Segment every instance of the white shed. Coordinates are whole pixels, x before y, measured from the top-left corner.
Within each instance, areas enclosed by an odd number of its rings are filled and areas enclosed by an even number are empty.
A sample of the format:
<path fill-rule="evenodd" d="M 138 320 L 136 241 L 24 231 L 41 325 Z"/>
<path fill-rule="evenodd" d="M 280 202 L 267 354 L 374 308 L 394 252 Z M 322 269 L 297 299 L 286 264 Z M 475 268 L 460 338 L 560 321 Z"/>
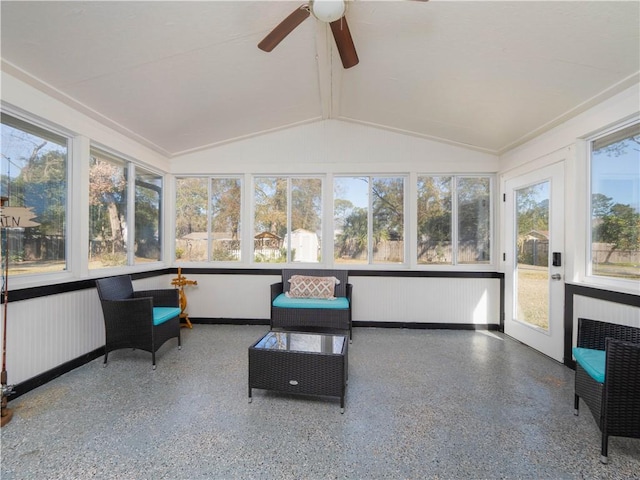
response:
<path fill-rule="evenodd" d="M 291 251 L 294 252 L 293 262 L 318 262 L 319 252 L 319 244 L 318 235 L 314 232 L 303 229 L 298 229 L 291 232 L 290 244 Z"/>

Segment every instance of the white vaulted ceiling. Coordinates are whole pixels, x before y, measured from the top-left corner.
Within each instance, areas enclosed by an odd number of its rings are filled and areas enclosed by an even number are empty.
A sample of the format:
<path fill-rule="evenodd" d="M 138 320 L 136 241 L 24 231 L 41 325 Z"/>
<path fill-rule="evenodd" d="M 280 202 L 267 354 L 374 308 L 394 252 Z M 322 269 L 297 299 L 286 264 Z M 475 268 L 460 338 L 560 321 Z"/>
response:
<path fill-rule="evenodd" d="M 360 60 L 359 65 L 344 71 L 327 25 L 309 17 L 269 54 L 257 49 L 258 42 L 303 1 L 105 2 L 1 1 L 2 69 L 170 157 L 175 155 L 293 125 L 330 118 L 371 125 L 499 154 L 638 81 L 640 68 L 640 3 L 636 1 L 378 1 L 356 0 L 348 2 L 347 18 Z"/>

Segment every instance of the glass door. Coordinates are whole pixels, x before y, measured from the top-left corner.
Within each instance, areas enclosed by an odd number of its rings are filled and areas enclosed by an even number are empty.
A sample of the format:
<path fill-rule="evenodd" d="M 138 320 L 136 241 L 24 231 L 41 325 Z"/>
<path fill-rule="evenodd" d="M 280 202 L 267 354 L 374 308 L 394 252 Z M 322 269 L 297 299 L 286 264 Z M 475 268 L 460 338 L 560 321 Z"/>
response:
<path fill-rule="evenodd" d="M 505 333 L 559 361 L 563 360 L 563 349 L 564 261 L 563 257 L 564 241 L 564 213 L 563 164 L 555 164 L 543 169 L 506 181 L 506 213 L 505 292 Z"/>

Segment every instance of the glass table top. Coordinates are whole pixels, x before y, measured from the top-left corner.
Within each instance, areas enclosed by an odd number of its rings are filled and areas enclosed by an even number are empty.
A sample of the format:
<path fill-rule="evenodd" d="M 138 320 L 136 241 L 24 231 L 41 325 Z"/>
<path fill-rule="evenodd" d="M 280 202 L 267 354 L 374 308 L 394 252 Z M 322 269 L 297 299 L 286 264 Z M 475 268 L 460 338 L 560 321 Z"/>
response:
<path fill-rule="evenodd" d="M 289 332 L 276 332 L 270 331 L 252 347 L 258 349 L 265 349 L 317 353 L 336 354 L 341 354 L 343 350 L 346 337 L 342 335 Z"/>

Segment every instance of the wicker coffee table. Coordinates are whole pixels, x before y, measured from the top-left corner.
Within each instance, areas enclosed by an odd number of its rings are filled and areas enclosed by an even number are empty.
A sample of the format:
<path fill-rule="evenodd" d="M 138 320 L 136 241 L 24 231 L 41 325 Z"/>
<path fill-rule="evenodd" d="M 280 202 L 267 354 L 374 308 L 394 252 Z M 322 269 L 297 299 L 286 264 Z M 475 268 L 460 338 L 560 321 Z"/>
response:
<path fill-rule="evenodd" d="M 252 400 L 252 389 L 256 388 L 289 393 L 340 397 L 341 413 L 344 413 L 346 388 L 348 371 L 348 341 L 345 335 L 294 332 L 270 331 L 248 349 L 249 365 L 248 388 L 249 404 Z"/>

